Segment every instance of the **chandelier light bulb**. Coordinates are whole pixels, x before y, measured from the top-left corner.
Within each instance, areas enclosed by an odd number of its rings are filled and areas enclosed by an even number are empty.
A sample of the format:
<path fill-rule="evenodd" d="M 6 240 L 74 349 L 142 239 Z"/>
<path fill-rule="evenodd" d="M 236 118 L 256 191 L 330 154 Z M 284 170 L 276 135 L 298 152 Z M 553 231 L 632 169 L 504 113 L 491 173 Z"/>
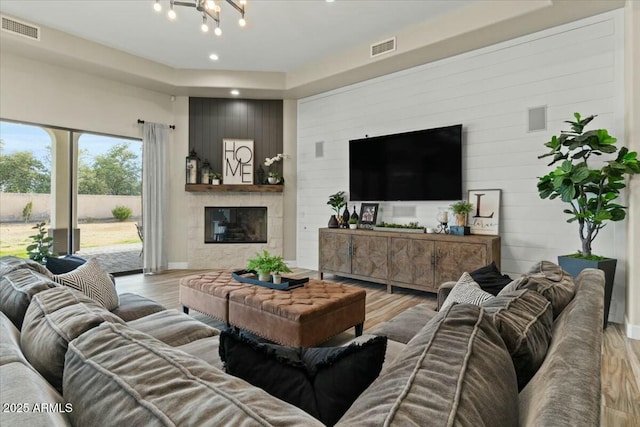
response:
<path fill-rule="evenodd" d="M 242 18 L 239 19 L 239 24 L 241 27 L 245 27 L 246 25 L 246 21 L 243 16 Z"/>
<path fill-rule="evenodd" d="M 159 1 L 160 0 L 156 0 L 153 7 L 156 12 L 160 12 L 162 9 L 162 7 Z"/>
<path fill-rule="evenodd" d="M 168 14 L 167 15 L 170 20 L 175 20 L 177 16 L 175 10 L 174 12 L 173 6 L 168 12 Z"/>
<path fill-rule="evenodd" d="M 206 16 L 203 15 L 203 22 L 201 26 L 201 28 L 202 32 L 207 33 L 209 30 L 209 28 L 207 24 Z"/>
<path fill-rule="evenodd" d="M 216 27 L 214 31 L 214 32 L 216 36 L 220 36 L 222 33 L 222 29 L 221 31 L 220 27 Z"/>
<path fill-rule="evenodd" d="M 240 0 L 239 4 L 240 3 L 242 5 L 246 5 L 247 1 L 246 3 L 246 0 Z"/>
<path fill-rule="evenodd" d="M 211 10 L 215 9 L 216 6 L 214 1 L 212 0 L 207 0 L 205 3 L 205 8 L 209 10 Z"/>

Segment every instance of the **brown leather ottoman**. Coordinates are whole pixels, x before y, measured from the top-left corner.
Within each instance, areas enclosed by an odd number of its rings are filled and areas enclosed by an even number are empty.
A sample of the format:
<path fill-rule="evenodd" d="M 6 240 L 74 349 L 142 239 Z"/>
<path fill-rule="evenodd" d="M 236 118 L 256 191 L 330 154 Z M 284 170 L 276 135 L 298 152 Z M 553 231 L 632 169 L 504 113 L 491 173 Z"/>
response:
<path fill-rule="evenodd" d="M 344 284 L 321 280 L 310 280 L 305 286 L 288 291 L 280 291 L 258 286 L 250 286 L 232 291 L 229 295 L 229 323 L 233 325 L 284 345 L 307 347 L 315 346 L 352 327 L 356 326 L 356 336 L 361 335 L 365 316 L 365 306 L 366 292 L 362 289 Z"/>
<path fill-rule="evenodd" d="M 238 282 L 232 279 L 231 272 L 224 270 L 216 270 L 205 273 L 186 277 L 180 280 L 179 293 L 179 297 L 180 303 L 183 307 L 183 311 L 188 314 L 190 308 L 228 323 L 229 322 L 228 305 L 229 294 L 233 291 L 249 286 Z"/>

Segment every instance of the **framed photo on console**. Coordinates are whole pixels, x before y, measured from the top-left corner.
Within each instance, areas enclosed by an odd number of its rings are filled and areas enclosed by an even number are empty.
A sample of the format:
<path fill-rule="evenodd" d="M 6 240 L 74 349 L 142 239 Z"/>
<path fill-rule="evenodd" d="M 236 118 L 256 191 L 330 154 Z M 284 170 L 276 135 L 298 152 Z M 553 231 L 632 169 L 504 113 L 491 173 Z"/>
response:
<path fill-rule="evenodd" d="M 360 224 L 364 225 L 366 228 L 370 228 L 377 224 L 376 223 L 379 203 L 362 203 L 360 213 Z"/>
<path fill-rule="evenodd" d="M 468 201 L 473 204 L 475 209 L 468 216 L 468 223 L 471 229 L 471 234 L 495 235 L 499 235 L 500 205 L 501 189 L 488 189 L 486 190 L 468 190 Z"/>

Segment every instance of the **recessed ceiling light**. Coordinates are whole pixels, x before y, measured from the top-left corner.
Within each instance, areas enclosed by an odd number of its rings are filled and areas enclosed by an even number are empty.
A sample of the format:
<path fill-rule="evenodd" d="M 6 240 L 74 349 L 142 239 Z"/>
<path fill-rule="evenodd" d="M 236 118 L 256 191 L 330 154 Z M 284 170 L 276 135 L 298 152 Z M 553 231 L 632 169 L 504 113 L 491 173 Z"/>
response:
<path fill-rule="evenodd" d="M 237 96 L 241 93 L 239 91 L 234 89 L 235 90 L 231 90 L 231 95 L 236 96 Z"/>
<path fill-rule="evenodd" d="M 334 0 L 324 0 L 329 3 L 336 1 Z"/>
<path fill-rule="evenodd" d="M 219 57 L 217 54 L 213 53 L 209 55 L 209 57 L 212 61 L 216 61 L 220 58 Z"/>

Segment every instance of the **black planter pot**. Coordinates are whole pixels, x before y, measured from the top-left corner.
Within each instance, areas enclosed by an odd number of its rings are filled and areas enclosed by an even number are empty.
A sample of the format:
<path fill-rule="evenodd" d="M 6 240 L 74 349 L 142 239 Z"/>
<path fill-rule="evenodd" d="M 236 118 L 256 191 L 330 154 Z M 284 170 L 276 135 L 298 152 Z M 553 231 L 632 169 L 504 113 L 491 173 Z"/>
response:
<path fill-rule="evenodd" d="M 617 259 L 608 258 L 598 261 L 588 260 L 566 256 L 558 256 L 558 264 L 568 273 L 575 277 L 585 268 L 594 268 L 602 270 L 605 275 L 604 315 L 603 324 L 603 330 L 607 327 L 608 318 L 616 267 Z"/>
<path fill-rule="evenodd" d="M 332 215 L 330 218 L 328 225 L 328 228 L 339 228 L 339 225 L 337 220 L 336 215 Z"/>

